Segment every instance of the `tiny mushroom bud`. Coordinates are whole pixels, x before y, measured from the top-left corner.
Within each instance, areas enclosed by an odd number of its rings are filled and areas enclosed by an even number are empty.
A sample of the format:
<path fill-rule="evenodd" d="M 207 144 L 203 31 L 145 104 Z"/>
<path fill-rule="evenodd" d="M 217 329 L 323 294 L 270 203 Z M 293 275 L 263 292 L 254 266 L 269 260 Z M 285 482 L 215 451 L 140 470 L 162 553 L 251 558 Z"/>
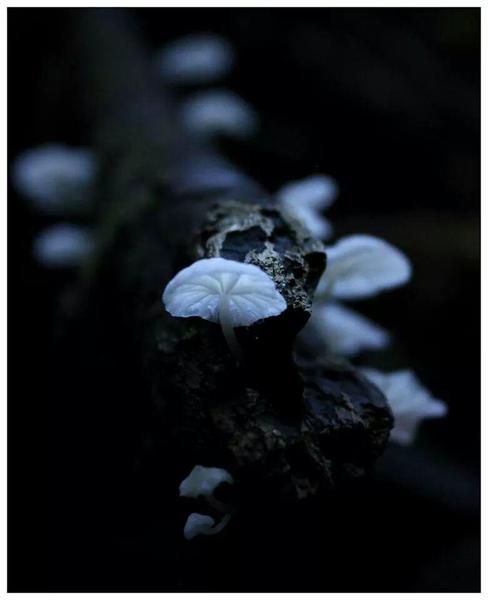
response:
<path fill-rule="evenodd" d="M 351 300 L 371 297 L 384 290 L 394 288 L 407 282 L 411 275 L 411 264 L 407 257 L 399 250 L 382 239 L 367 235 L 353 235 L 341 239 L 334 246 L 326 248 L 327 256 L 327 268 L 319 283 L 317 297 L 332 297 Z"/>
<path fill-rule="evenodd" d="M 184 529 L 184 536 L 188 541 L 199 535 L 214 535 L 220 532 L 229 522 L 231 515 L 229 514 L 225 515 L 219 523 L 215 526 L 215 520 L 210 516 L 197 513 L 191 513 L 186 522 Z"/>
<path fill-rule="evenodd" d="M 328 208 L 337 197 L 338 187 L 335 181 L 330 177 L 323 175 L 314 175 L 298 181 L 292 181 L 281 188 L 277 193 L 277 198 L 281 209 L 285 214 L 302 222 L 314 237 L 321 239 L 327 239 L 332 233 L 332 226 L 329 221 L 322 216 L 321 211 Z"/>
<path fill-rule="evenodd" d="M 447 413 L 447 407 L 445 403 L 433 397 L 430 393 L 420 382 L 411 370 L 401 370 L 390 373 L 386 373 L 370 368 L 364 368 L 360 371 L 381 390 L 386 397 L 392 411 L 395 421 L 395 425 L 391 433 L 391 439 L 399 444 L 406 445 L 411 444 L 414 440 L 416 432 L 420 423 L 423 419 L 444 417 Z"/>
<path fill-rule="evenodd" d="M 314 304 L 311 317 L 307 323 L 301 335 L 305 341 L 309 341 L 319 348 L 323 345 L 326 352 L 332 354 L 351 357 L 365 350 L 378 350 L 387 346 L 390 340 L 389 333 L 385 330 L 357 312 L 338 303 L 329 302 L 321 304 Z"/>
<path fill-rule="evenodd" d="M 286 309 L 287 305 L 283 297 L 278 291 L 272 279 L 257 266 L 221 258 L 210 258 L 197 261 L 177 274 L 166 286 L 162 299 L 167 311 L 174 317 L 199 317 L 221 325 L 224 336 L 233 355 L 239 360 L 240 349 L 235 336 L 234 327 L 250 325 L 262 319 L 278 315 Z"/>
<path fill-rule="evenodd" d="M 191 95 L 182 105 L 182 117 L 184 124 L 189 131 L 206 136 L 211 136 L 215 134 L 225 134 L 239 138 L 243 138 L 253 135 L 257 128 L 257 117 L 254 111 L 244 100 L 234 93 L 224 90 L 211 90 Z"/>
<path fill-rule="evenodd" d="M 18 192 L 30 200 L 36 207 L 44 212 L 59 214 L 81 209 L 87 206 L 91 201 L 90 189 L 95 175 L 96 165 L 95 155 L 90 151 L 82 148 L 72 148 L 58 144 L 48 144 L 25 151 L 13 163 L 13 182 Z"/>
<path fill-rule="evenodd" d="M 181 483 L 179 488 L 180 496 L 196 498 L 200 496 L 208 496 L 212 495 L 215 489 L 222 483 L 226 482 L 230 484 L 234 484 L 234 479 L 230 473 L 224 469 L 215 467 L 205 467 L 200 465 L 196 465 L 191 472 Z"/>
<path fill-rule="evenodd" d="M 169 42 L 160 52 L 158 58 L 158 66 L 161 76 L 170 84 L 192 84 L 205 83 L 219 78 L 227 74 L 233 66 L 234 58 L 232 47 L 227 40 L 215 34 L 194 34 Z"/>
<path fill-rule="evenodd" d="M 33 243 L 33 252 L 34 256 L 42 265 L 53 268 L 72 267 L 77 266 L 90 256 L 94 248 L 94 242 L 93 237 L 90 231 L 81 227 L 69 224 L 58 224 L 50 227 L 42 231 L 36 238 Z"/>

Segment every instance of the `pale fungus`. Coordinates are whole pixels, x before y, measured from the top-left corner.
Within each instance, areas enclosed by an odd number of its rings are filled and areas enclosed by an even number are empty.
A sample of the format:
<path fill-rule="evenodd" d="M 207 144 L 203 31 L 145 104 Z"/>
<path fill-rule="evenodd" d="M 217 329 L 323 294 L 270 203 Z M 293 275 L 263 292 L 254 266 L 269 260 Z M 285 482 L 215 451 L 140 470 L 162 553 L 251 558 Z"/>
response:
<path fill-rule="evenodd" d="M 352 235 L 341 239 L 333 246 L 326 248 L 327 256 L 327 269 L 322 277 L 317 290 L 317 296 L 329 296 L 340 299 L 352 300 L 370 297 L 384 290 L 391 289 L 407 282 L 411 275 L 411 265 L 409 260 L 401 251 L 382 239 L 368 235 Z"/>
<path fill-rule="evenodd" d="M 382 239 L 367 235 L 353 235 L 341 239 L 334 245 L 327 248 L 327 268 L 321 278 L 315 295 L 311 318 L 301 334 L 301 338 L 307 345 L 312 340 L 315 345 L 325 345 L 326 352 L 346 356 L 352 356 L 364 350 L 378 350 L 387 346 L 390 339 L 388 332 L 365 317 L 337 302 L 338 299 L 355 300 L 366 298 L 401 285 L 407 282 L 411 275 L 411 264 L 407 257 L 399 250 Z"/>
<path fill-rule="evenodd" d="M 235 327 L 248 326 L 262 319 L 278 315 L 286 309 L 287 305 L 272 279 L 257 266 L 221 258 L 210 258 L 199 260 L 179 272 L 166 286 L 162 299 L 167 311 L 174 317 L 199 317 L 212 322 L 219 323 L 229 347 L 234 356 L 238 359 L 240 355 L 240 349 L 234 331 Z"/>
<path fill-rule="evenodd" d="M 198 513 L 191 513 L 188 518 L 184 527 L 184 536 L 188 541 L 199 535 L 214 535 L 220 532 L 228 523 L 231 516 L 230 514 L 226 514 L 216 526 L 215 521 L 212 517 Z"/>
<path fill-rule="evenodd" d="M 206 83 L 226 75 L 232 67 L 234 62 L 234 55 L 232 47 L 227 40 L 215 34 L 207 33 L 191 35 L 177 39 L 168 43 L 160 52 L 157 59 L 159 72 L 166 82 L 174 84 L 191 84 Z"/>
<path fill-rule="evenodd" d="M 335 201 L 338 191 L 337 184 L 332 178 L 324 175 L 315 175 L 296 181 L 292 181 L 282 187 L 276 194 L 280 208 L 285 215 L 301 222 L 316 239 L 326 239 L 331 236 L 333 228 L 330 222 L 322 215 L 322 211 L 328 208 Z"/>
<path fill-rule="evenodd" d="M 430 393 L 420 382 L 412 370 L 401 370 L 389 373 L 385 373 L 372 368 L 362 368 L 362 373 L 384 393 L 395 419 L 395 425 L 391 432 L 391 439 L 399 444 L 406 445 L 411 444 L 414 440 L 416 433 L 421 421 L 425 419 L 444 417 L 447 413 L 447 407 L 445 403 L 433 397 Z"/>
<path fill-rule="evenodd" d="M 253 135 L 257 128 L 257 117 L 253 109 L 238 95 L 226 90 L 211 90 L 203 92 L 195 93 L 187 98 L 182 105 L 182 115 L 183 123 L 189 131 L 205 136 L 210 136 L 222 134 L 238 138 L 243 138 Z"/>
<path fill-rule="evenodd" d="M 200 465 L 196 465 L 185 479 L 181 483 L 179 488 L 180 496 L 196 498 L 203 496 L 207 497 L 211 496 L 219 485 L 225 482 L 230 484 L 234 483 L 232 475 L 224 469 L 215 467 L 205 467 Z"/>
<path fill-rule="evenodd" d="M 92 254 L 94 247 L 94 242 L 93 235 L 88 229 L 69 224 L 59 224 L 50 227 L 42 231 L 35 239 L 33 243 L 33 254 L 37 261 L 44 266 L 52 268 L 63 268 L 76 267 Z"/>
<path fill-rule="evenodd" d="M 231 474 L 224 469 L 215 467 L 205 467 L 200 465 L 196 465 L 185 479 L 181 483 L 179 488 L 180 496 L 192 498 L 198 498 L 203 496 L 210 505 L 218 511 L 225 513 L 220 522 L 216 526 L 214 519 L 210 516 L 197 513 L 192 513 L 188 518 L 184 528 L 184 537 L 189 540 L 198 535 L 214 535 L 222 530 L 229 521 L 231 516 L 230 507 L 221 502 L 214 497 L 214 492 L 218 486 L 224 483 L 233 484 L 234 480 Z"/>
<path fill-rule="evenodd" d="M 96 160 L 94 154 L 87 149 L 70 147 L 59 144 L 48 144 L 27 150 L 17 157 L 13 165 L 13 182 L 18 192 L 27 198 L 37 208 L 46 213 L 63 214 L 82 209 L 91 203 L 91 187 L 95 176 L 96 166 Z"/>

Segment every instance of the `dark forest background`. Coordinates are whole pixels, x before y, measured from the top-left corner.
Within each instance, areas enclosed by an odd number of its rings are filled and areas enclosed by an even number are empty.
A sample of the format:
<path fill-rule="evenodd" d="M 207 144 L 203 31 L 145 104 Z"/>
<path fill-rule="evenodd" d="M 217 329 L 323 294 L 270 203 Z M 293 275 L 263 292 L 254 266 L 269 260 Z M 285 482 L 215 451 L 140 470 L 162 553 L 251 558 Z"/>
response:
<path fill-rule="evenodd" d="M 196 563 L 197 544 L 181 551 L 172 547 L 172 536 L 181 536 L 181 524 L 162 505 L 158 516 L 151 503 L 144 521 L 145 499 L 132 490 L 129 499 L 114 497 L 104 478 L 112 435 L 105 414 L 83 414 L 83 406 L 72 406 L 68 389 L 62 399 L 52 391 L 57 377 L 53 334 L 57 326 L 57 297 L 74 275 L 41 269 L 31 258 L 32 237 L 51 220 L 34 212 L 9 186 L 8 210 L 9 396 L 9 591 L 473 591 L 479 590 L 480 295 L 479 262 L 480 151 L 480 26 L 478 9 L 187 9 L 132 9 L 131 16 L 142 30 L 150 58 L 167 40 L 197 31 L 222 33 L 235 46 L 237 61 L 234 71 L 217 86 L 231 88 L 256 107 L 262 123 L 258 135 L 245 142 L 227 142 L 221 146 L 226 155 L 271 192 L 287 181 L 316 173 L 331 174 L 340 184 L 340 197 L 328 213 L 339 235 L 358 232 L 379 235 L 403 249 L 412 259 L 415 275 L 409 286 L 360 304 L 362 312 L 396 333 L 395 345 L 388 352 L 362 357 L 362 363 L 389 369 L 412 367 L 433 394 L 449 404 L 449 417 L 424 424 L 414 448 L 389 447 L 371 478 L 353 491 L 340 492 L 330 505 L 274 509 L 240 525 L 230 553 L 224 540 L 218 539 L 202 563 Z M 8 145 L 10 161 L 24 149 L 49 141 L 90 146 L 92 133 L 77 104 L 80 92 L 71 76 L 70 24 L 78 9 L 10 9 L 8 13 Z M 104 399 L 92 372 L 93 397 Z M 77 349 L 76 360 L 98 348 Z"/>

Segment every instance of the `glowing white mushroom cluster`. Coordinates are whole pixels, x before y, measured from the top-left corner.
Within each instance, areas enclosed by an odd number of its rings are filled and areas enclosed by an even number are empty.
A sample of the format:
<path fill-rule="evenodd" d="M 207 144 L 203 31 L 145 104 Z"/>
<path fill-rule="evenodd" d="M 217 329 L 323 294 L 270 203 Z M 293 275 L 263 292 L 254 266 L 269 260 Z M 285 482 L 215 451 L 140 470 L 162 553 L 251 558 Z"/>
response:
<path fill-rule="evenodd" d="M 169 42 L 157 56 L 158 71 L 165 82 L 175 85 L 196 85 L 207 84 L 225 76 L 231 69 L 234 63 L 233 49 L 227 40 L 216 34 L 195 34 Z M 189 133 L 205 137 L 212 137 L 222 135 L 238 138 L 245 138 L 253 135 L 258 128 L 258 118 L 256 113 L 246 101 L 236 94 L 226 89 L 208 89 L 191 93 L 183 101 L 180 107 L 181 122 Z"/>
<path fill-rule="evenodd" d="M 227 524 L 231 517 L 231 508 L 225 505 L 215 498 L 214 493 L 218 486 L 224 483 L 233 484 L 234 480 L 231 474 L 224 469 L 215 467 L 205 467 L 200 465 L 196 465 L 191 472 L 180 484 L 180 496 L 192 498 L 204 497 L 210 506 L 220 512 L 224 513 L 218 525 L 211 516 L 198 513 L 191 513 L 186 522 L 184 529 L 184 536 L 188 541 L 199 535 L 214 535 L 220 532 Z"/>
<path fill-rule="evenodd" d="M 334 245 L 326 248 L 327 256 L 327 268 L 318 285 L 313 306 L 312 317 L 302 333 L 304 337 L 311 336 L 321 347 L 326 346 L 328 353 L 351 357 L 365 350 L 377 350 L 386 346 L 391 339 L 387 331 L 356 312 L 340 304 L 337 300 L 356 300 L 373 296 L 381 292 L 406 283 L 411 275 L 411 265 L 406 256 L 395 247 L 381 239 L 366 235 L 353 235 L 341 239 Z"/>
<path fill-rule="evenodd" d="M 46 144 L 35 148 L 27 150 L 17 157 L 12 166 L 12 182 L 18 193 L 25 197 L 38 210 L 49 215 L 71 215 L 85 211 L 93 204 L 92 188 L 98 164 L 93 153 L 87 149 L 70 147 L 59 144 Z M 77 266 L 93 252 L 94 244 L 92 233 L 86 228 L 67 223 L 61 223 L 47 228 L 39 233 L 33 243 L 33 255 L 39 263 L 46 267 L 52 268 Z"/>
<path fill-rule="evenodd" d="M 381 239 L 367 235 L 350 235 L 327 247 L 327 268 L 317 287 L 311 318 L 301 335 L 303 340 L 311 342 L 317 351 L 351 358 L 366 350 L 378 350 L 386 347 L 392 339 L 388 331 L 339 302 L 364 299 L 406 283 L 411 277 L 411 264 L 403 252 Z M 259 320 L 278 315 L 286 309 L 286 303 L 270 278 L 255 266 L 218 258 L 197 261 L 176 275 L 167 285 L 163 295 L 163 303 L 170 314 L 177 317 L 199 317 L 220 324 L 227 343 L 237 362 L 242 360 L 234 328 L 251 324 Z M 159 68 L 164 80 L 173 84 L 196 84 L 209 82 L 225 75 L 234 63 L 232 50 L 226 41 L 216 35 L 201 35 L 180 39 L 166 46 L 158 57 Z M 189 132 L 204 136 L 228 135 L 242 137 L 253 134 L 257 126 L 257 117 L 244 100 L 226 90 L 205 90 L 186 97 L 181 108 L 182 121 Z M 285 185 L 276 194 L 277 203 L 285 217 L 299 222 L 317 239 L 328 240 L 333 232 L 333 226 L 323 213 L 333 204 L 338 194 L 338 186 L 330 176 L 314 175 Z M 391 438 L 404 444 L 412 440 L 419 420 L 428 417 L 442 416 L 446 409 L 441 401 L 433 400 L 409 370 L 381 376 L 371 370 L 369 375 L 385 392 L 397 422 Z M 205 155 L 201 160 L 192 160 L 188 169 L 182 168 L 182 178 L 176 187 L 184 192 L 214 192 L 241 184 L 246 177 L 232 166 Z M 211 485 L 213 472 L 218 481 L 221 474 L 218 469 L 196 467 L 189 478 L 182 482 L 182 494 L 196 493 L 202 482 Z M 198 533 L 214 533 L 219 527 L 211 517 L 193 512 L 188 521 L 185 534 L 189 539 Z"/>
<path fill-rule="evenodd" d="M 358 313 L 340 303 L 339 300 L 357 300 L 371 297 L 379 293 L 404 284 L 411 278 L 411 263 L 402 252 L 384 240 L 368 235 L 352 235 L 337 241 L 334 245 L 327 247 L 327 268 L 317 287 L 311 317 L 300 336 L 303 341 L 317 352 L 352 357 L 365 350 L 378 350 L 387 346 L 391 338 L 389 332 Z M 367 376 L 383 390 L 392 408 L 396 421 L 396 425 L 391 438 L 400 443 L 409 443 L 413 440 L 418 423 L 423 418 L 444 416 L 446 408 L 442 402 L 433 399 L 410 371 L 401 371 L 387 375 L 368 369 Z M 330 206 L 337 196 L 337 186 L 331 177 L 317 175 L 285 185 L 276 194 L 278 205 L 286 216 L 300 221 L 315 238 L 326 239 L 333 233 L 332 225 L 321 213 Z"/>
<path fill-rule="evenodd" d="M 402 252 L 384 240 L 366 235 L 353 235 L 340 240 L 334 245 L 327 248 L 327 268 L 318 285 L 310 320 L 301 335 L 319 351 L 351 357 L 365 350 L 376 350 L 386 347 L 390 340 L 390 333 L 361 315 L 339 303 L 338 300 L 356 300 L 373 296 L 383 291 L 392 289 L 407 282 L 411 276 L 411 263 Z M 395 419 L 395 425 L 391 435 L 392 440 L 401 444 L 412 443 L 421 419 L 445 416 L 447 410 L 445 403 L 433 398 L 410 370 L 403 370 L 388 374 L 372 369 L 363 369 L 363 373 L 385 394 Z"/>

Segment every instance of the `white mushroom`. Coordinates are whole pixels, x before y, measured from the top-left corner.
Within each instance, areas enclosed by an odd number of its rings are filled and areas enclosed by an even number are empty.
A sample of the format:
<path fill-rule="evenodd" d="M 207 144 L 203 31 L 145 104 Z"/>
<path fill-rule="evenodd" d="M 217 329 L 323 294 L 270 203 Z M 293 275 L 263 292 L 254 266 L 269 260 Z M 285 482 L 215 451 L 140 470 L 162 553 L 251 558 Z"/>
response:
<path fill-rule="evenodd" d="M 78 148 L 72 148 L 57 144 L 48 144 L 25 151 L 15 161 L 13 167 L 13 182 L 18 192 L 30 200 L 35 206 L 48 213 L 64 213 L 86 207 L 91 201 L 91 187 L 95 175 L 96 163 L 94 154 L 89 150 Z"/>
<path fill-rule="evenodd" d="M 367 235 L 353 235 L 341 239 L 334 246 L 326 248 L 327 256 L 327 268 L 319 283 L 316 296 L 321 297 L 325 296 L 350 300 L 370 297 L 384 290 L 394 288 L 407 282 L 411 276 L 411 264 L 407 257 L 399 250 L 382 239 Z"/>
<path fill-rule="evenodd" d="M 186 522 L 184 529 L 184 536 L 188 541 L 199 535 L 214 535 L 220 532 L 229 522 L 231 515 L 229 514 L 225 515 L 217 525 L 215 525 L 215 520 L 210 516 L 197 513 L 191 513 Z"/>
<path fill-rule="evenodd" d="M 196 498 L 200 496 L 211 496 L 219 485 L 225 482 L 233 484 L 234 480 L 231 474 L 224 469 L 215 467 L 205 467 L 200 465 L 196 465 L 185 479 L 181 483 L 179 488 L 180 496 Z"/>
<path fill-rule="evenodd" d="M 226 90 L 211 90 L 192 94 L 184 101 L 181 108 L 183 123 L 189 131 L 206 136 L 225 134 L 239 138 L 243 138 L 253 135 L 257 128 L 258 119 L 256 114 L 249 104 L 236 94 Z"/>
<path fill-rule="evenodd" d="M 370 368 L 362 368 L 362 373 L 378 387 L 385 395 L 392 411 L 395 421 L 395 425 L 391 433 L 391 439 L 400 444 L 407 445 L 413 442 L 420 423 L 423 419 L 444 417 L 447 413 L 447 407 L 445 403 L 433 397 L 430 393 L 420 382 L 411 370 L 401 370 L 390 373 L 386 373 Z"/>
<path fill-rule="evenodd" d="M 360 314 L 338 303 L 330 302 L 321 304 L 314 304 L 311 317 L 300 335 L 307 344 L 312 345 L 321 352 L 322 348 L 327 353 L 350 357 L 366 350 L 376 350 L 386 347 L 391 339 L 387 331 Z"/>
<path fill-rule="evenodd" d="M 197 261 L 177 274 L 166 286 L 162 299 L 167 311 L 174 317 L 199 317 L 220 324 L 224 335 L 230 349 L 237 359 L 241 353 L 235 336 L 234 327 L 251 325 L 259 320 L 278 315 L 286 309 L 287 305 L 283 297 L 278 291 L 273 281 L 266 273 L 256 266 L 222 258 L 210 258 Z"/>
<path fill-rule="evenodd" d="M 159 72 L 166 82 L 174 84 L 196 84 L 209 82 L 226 75 L 232 68 L 234 61 L 234 54 L 231 46 L 227 40 L 215 34 L 194 34 L 170 42 L 161 50 L 157 58 Z"/>
<path fill-rule="evenodd" d="M 78 265 L 86 259 L 92 252 L 94 248 L 94 242 L 92 234 L 89 230 L 74 225 L 66 224 L 58 224 L 50 227 L 42 231 L 35 239 L 33 243 L 33 254 L 38 261 L 45 266 L 54 268 L 65 267 L 73 267 Z"/>
<path fill-rule="evenodd" d="M 301 180 L 290 182 L 278 190 L 276 195 L 281 209 L 286 215 L 300 221 L 310 232 L 313 236 L 319 239 L 326 239 L 332 235 L 332 224 L 320 213 L 331 205 L 337 197 L 338 189 L 337 183 L 330 177 L 323 175 L 314 175 Z"/>

